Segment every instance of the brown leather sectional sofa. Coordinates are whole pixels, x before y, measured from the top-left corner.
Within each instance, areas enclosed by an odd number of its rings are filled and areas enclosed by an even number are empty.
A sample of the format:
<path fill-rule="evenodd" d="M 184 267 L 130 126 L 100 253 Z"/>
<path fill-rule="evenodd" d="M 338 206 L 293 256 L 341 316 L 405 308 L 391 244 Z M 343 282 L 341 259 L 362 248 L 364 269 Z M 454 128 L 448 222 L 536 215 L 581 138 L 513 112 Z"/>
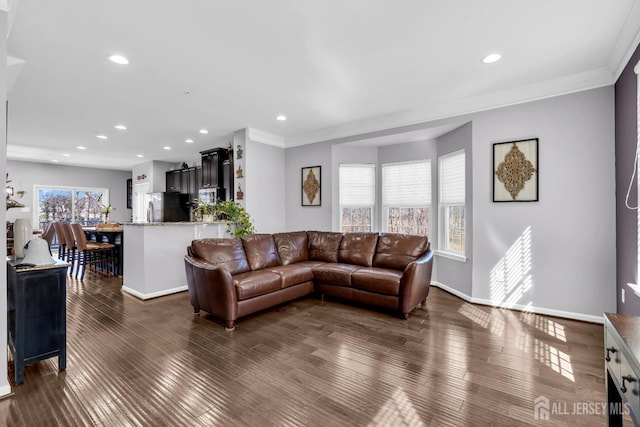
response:
<path fill-rule="evenodd" d="M 233 329 L 237 318 L 310 294 L 315 291 L 342 299 L 403 313 L 404 318 L 427 297 L 431 279 L 433 256 L 428 239 L 424 236 L 383 233 L 341 233 L 314 231 L 250 235 L 240 238 L 194 240 L 188 248 L 185 263 L 190 300 L 196 314 L 203 310 L 225 321 L 228 329 Z"/>

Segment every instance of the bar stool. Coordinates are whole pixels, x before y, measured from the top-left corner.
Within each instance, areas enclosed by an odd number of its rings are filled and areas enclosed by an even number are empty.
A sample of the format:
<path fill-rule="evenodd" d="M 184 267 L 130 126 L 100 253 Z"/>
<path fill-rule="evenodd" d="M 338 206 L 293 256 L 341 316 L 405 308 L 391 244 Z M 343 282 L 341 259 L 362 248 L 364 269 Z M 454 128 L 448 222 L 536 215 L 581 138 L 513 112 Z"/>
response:
<path fill-rule="evenodd" d="M 54 228 L 58 243 L 58 258 L 64 260 L 66 259 L 66 241 L 65 236 L 62 225 L 61 221 L 55 221 L 52 223 Z"/>
<path fill-rule="evenodd" d="M 100 264 L 103 270 L 111 271 L 115 276 L 114 257 L 114 251 L 115 245 L 108 243 L 87 242 L 86 236 L 81 224 L 77 223 L 69 225 L 72 229 L 75 239 L 78 252 L 76 274 L 75 275 L 76 279 L 82 266 L 82 274 L 80 278 L 82 280 L 85 274 L 86 266 L 91 265 Z"/>
<path fill-rule="evenodd" d="M 65 260 L 70 263 L 69 274 L 72 275 L 75 267 L 77 272 L 76 260 L 77 242 L 75 241 L 74 234 L 71 223 L 60 223 L 64 234 L 66 245 L 66 256 Z"/>

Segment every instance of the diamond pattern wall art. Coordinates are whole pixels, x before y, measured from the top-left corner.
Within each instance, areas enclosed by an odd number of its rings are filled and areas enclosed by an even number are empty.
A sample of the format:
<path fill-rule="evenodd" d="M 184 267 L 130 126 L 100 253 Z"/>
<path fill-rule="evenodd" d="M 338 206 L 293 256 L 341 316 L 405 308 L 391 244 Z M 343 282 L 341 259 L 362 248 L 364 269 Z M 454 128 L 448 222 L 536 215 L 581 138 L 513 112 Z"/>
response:
<path fill-rule="evenodd" d="M 493 143 L 493 202 L 525 202 L 538 201 L 538 138 L 498 143 Z"/>
<path fill-rule="evenodd" d="M 305 167 L 301 168 L 301 180 L 302 206 L 321 206 L 321 166 L 313 166 L 311 167 Z"/>

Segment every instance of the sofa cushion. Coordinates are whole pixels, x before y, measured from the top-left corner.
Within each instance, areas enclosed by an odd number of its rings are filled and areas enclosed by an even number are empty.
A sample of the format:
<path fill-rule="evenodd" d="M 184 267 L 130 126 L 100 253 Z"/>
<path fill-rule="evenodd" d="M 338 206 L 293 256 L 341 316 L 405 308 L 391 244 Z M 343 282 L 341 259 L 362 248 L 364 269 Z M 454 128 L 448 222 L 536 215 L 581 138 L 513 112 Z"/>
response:
<path fill-rule="evenodd" d="M 245 236 L 241 238 L 249 265 L 252 271 L 258 270 L 279 265 L 280 263 L 273 236 L 270 234 L 255 234 L 251 235 Z"/>
<path fill-rule="evenodd" d="M 309 260 L 313 261 L 336 262 L 338 261 L 338 252 L 342 238 L 342 233 L 332 232 L 310 231 L 308 233 L 309 251 Z"/>
<path fill-rule="evenodd" d="M 191 249 L 194 256 L 201 258 L 210 263 L 222 266 L 231 274 L 236 274 L 249 271 L 249 266 L 245 254 L 242 242 L 239 238 L 212 238 L 206 239 L 192 240 Z"/>
<path fill-rule="evenodd" d="M 403 275 L 402 271 L 372 267 L 368 268 L 363 268 L 356 271 L 351 275 L 351 283 L 353 288 L 383 294 L 399 296 L 400 282 Z"/>
<path fill-rule="evenodd" d="M 268 270 L 279 275 L 282 279 L 281 288 L 284 288 L 313 280 L 312 268 L 308 266 L 302 266 L 299 264 L 293 264 L 291 265 L 286 265 L 268 268 Z"/>
<path fill-rule="evenodd" d="M 394 269 L 399 270 L 404 270 L 407 265 L 421 256 L 427 251 L 429 246 L 427 236 L 387 233 L 382 233 L 378 238 L 376 252 L 373 261 L 373 266 L 377 267 Z"/>
<path fill-rule="evenodd" d="M 299 232 L 283 233 L 277 233 L 273 235 L 278 254 L 282 265 L 286 265 L 294 263 L 307 261 L 309 258 L 307 233 L 304 231 Z"/>
<path fill-rule="evenodd" d="M 313 275 L 317 284 L 319 282 L 345 286 L 351 286 L 351 274 L 361 268 L 360 266 L 337 263 L 326 263 L 314 268 L 313 271 Z"/>
<path fill-rule="evenodd" d="M 372 263 L 375 252 L 378 235 L 377 233 L 345 233 L 341 241 L 338 256 L 338 262 L 342 263 L 366 266 L 372 266 Z"/>
<path fill-rule="evenodd" d="M 262 270 L 264 271 L 256 271 L 248 272 L 232 276 L 233 283 L 235 286 L 238 300 L 243 300 L 269 293 L 281 289 L 281 279 L 279 275 L 275 273 Z"/>

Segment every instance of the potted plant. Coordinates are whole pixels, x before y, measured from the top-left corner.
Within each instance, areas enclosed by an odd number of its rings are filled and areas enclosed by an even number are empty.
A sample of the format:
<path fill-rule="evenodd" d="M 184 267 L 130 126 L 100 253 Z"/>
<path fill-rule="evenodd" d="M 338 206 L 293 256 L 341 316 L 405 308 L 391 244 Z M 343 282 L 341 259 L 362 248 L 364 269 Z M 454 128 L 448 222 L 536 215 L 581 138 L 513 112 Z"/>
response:
<path fill-rule="evenodd" d="M 216 213 L 216 205 L 212 203 L 196 198 L 194 201 L 195 206 L 192 211 L 195 219 L 196 217 L 206 223 L 212 223 L 214 220 L 214 216 Z"/>
<path fill-rule="evenodd" d="M 227 227 L 227 233 L 232 233 L 232 224 L 236 225 L 233 231 L 233 234 L 238 237 L 253 234 L 255 231 L 252 221 L 248 213 L 242 205 L 234 201 L 220 201 L 215 206 L 215 212 L 219 219 L 224 219 L 230 222 Z"/>

